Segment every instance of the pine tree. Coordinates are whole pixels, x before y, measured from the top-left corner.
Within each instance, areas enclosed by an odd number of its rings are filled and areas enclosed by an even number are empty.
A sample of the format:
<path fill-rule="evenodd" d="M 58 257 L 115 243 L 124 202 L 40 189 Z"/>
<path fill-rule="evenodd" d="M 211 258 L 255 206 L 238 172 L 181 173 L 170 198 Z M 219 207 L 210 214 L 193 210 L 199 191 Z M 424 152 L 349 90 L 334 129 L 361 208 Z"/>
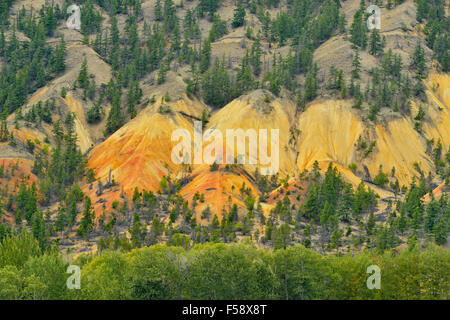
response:
<path fill-rule="evenodd" d="M 259 76 L 261 72 L 261 64 L 262 66 L 261 59 L 261 51 L 260 34 L 258 33 L 257 37 L 252 45 L 251 50 L 251 63 L 253 67 L 253 72 L 255 76 Z"/>
<path fill-rule="evenodd" d="M 175 56 L 178 56 L 181 49 L 181 38 L 179 26 L 178 21 L 177 22 L 174 29 L 172 33 L 172 37 L 171 41 L 172 43 L 170 48 L 171 52 L 175 53 Z"/>
<path fill-rule="evenodd" d="M 233 98 L 231 87 L 231 81 L 229 76 L 225 68 L 224 62 L 220 63 L 217 58 L 214 65 L 214 66 L 206 72 L 203 76 L 201 80 L 201 84 L 204 102 L 214 107 L 217 108 L 223 107 L 227 103 Z"/>
<path fill-rule="evenodd" d="M 68 205 L 68 217 L 70 220 L 70 224 L 72 225 L 75 223 L 77 215 L 77 203 L 75 199 L 72 199 Z"/>
<path fill-rule="evenodd" d="M 423 47 L 422 47 L 420 42 L 418 42 L 416 47 L 414 53 L 412 61 L 412 67 L 416 68 L 416 79 L 418 80 L 423 79 L 426 65 L 425 64 L 425 53 Z"/>
<path fill-rule="evenodd" d="M 96 93 L 96 84 L 95 79 L 92 79 L 90 82 L 89 86 L 86 93 L 88 98 L 91 100 L 94 100 Z"/>
<path fill-rule="evenodd" d="M 187 10 L 185 16 L 183 20 L 183 24 L 184 36 L 185 39 L 192 39 L 193 37 L 193 30 L 195 25 L 194 21 L 193 14 L 192 10 L 188 9 Z"/>
<path fill-rule="evenodd" d="M 137 112 L 135 108 L 135 106 L 140 100 L 142 96 L 142 89 L 139 88 L 139 82 L 137 81 L 133 81 L 130 86 L 127 96 L 128 113 L 129 113 L 131 118 L 133 118 L 136 116 Z"/>
<path fill-rule="evenodd" d="M 92 0 L 88 0 L 85 4 L 81 9 L 81 32 L 85 35 L 92 34 L 92 33 L 100 31 L 101 27 L 102 17 L 100 13 L 95 11 L 94 8 Z"/>
<path fill-rule="evenodd" d="M 382 46 L 380 34 L 378 30 L 379 29 L 374 28 L 370 36 L 369 45 L 369 53 L 375 56 L 377 56 L 380 52 L 382 50 Z"/>
<path fill-rule="evenodd" d="M 113 69 L 114 70 L 118 70 L 120 65 L 119 57 L 120 53 L 120 33 L 117 24 L 117 20 L 115 16 L 113 16 L 111 20 L 111 24 L 110 33 L 111 34 L 109 48 L 110 46 L 109 57 L 109 61 Z"/>
<path fill-rule="evenodd" d="M 53 71 L 57 73 L 60 73 L 65 70 L 66 45 L 64 40 L 64 36 L 61 36 L 61 39 L 59 45 L 58 45 L 54 54 L 54 60 Z"/>
<path fill-rule="evenodd" d="M 239 1 L 238 6 L 235 8 L 233 17 L 232 24 L 231 22 L 233 28 L 236 28 L 244 25 L 245 21 L 245 17 L 246 13 L 241 1 Z"/>
<path fill-rule="evenodd" d="M 103 42 L 102 40 L 103 32 L 98 32 L 95 39 L 93 46 L 94 50 L 101 56 L 103 55 L 103 49 L 102 51 Z"/>
<path fill-rule="evenodd" d="M 121 95 L 120 91 L 116 91 L 114 95 L 111 108 L 107 119 L 106 130 L 106 132 L 110 134 L 114 132 L 122 126 L 124 121 L 123 116 L 121 112 Z"/>
<path fill-rule="evenodd" d="M 249 64 L 249 58 L 248 51 L 247 51 L 241 62 L 240 68 L 237 74 L 236 78 L 236 82 L 238 89 L 239 87 L 239 92 L 245 92 L 254 87 L 254 81 L 251 70 Z M 223 64 L 225 64 L 224 61 Z"/>
<path fill-rule="evenodd" d="M 357 10 L 354 16 L 352 26 L 351 24 L 350 32 L 351 36 L 350 41 L 354 44 L 364 49 L 366 48 L 367 44 L 367 27 L 364 14 L 364 9 L 360 8 L 362 9 Z"/>
<path fill-rule="evenodd" d="M 312 101 L 317 95 L 318 86 L 317 71 L 317 66 L 316 63 L 308 75 L 306 79 L 305 86 L 305 93 L 304 97 L 306 101 Z"/>
<path fill-rule="evenodd" d="M 353 66 L 352 73 L 352 77 L 355 79 L 359 79 L 360 77 L 359 73 L 360 71 L 361 63 L 358 49 L 356 49 L 352 63 L 352 68 Z"/>
<path fill-rule="evenodd" d="M 170 34 L 174 29 L 176 24 L 178 23 L 178 19 L 176 15 L 176 9 L 174 4 L 172 0 L 164 0 L 163 14 L 164 26 L 164 30 L 166 34 Z"/>
<path fill-rule="evenodd" d="M 216 41 L 218 39 L 228 33 L 226 21 L 222 20 L 218 14 L 213 15 L 213 24 L 210 30 L 209 35 L 209 41 L 212 42 Z"/>
<path fill-rule="evenodd" d="M 3 56 L 6 48 L 6 42 L 4 30 L 3 26 L 1 26 L 0 29 L 0 56 Z"/>
<path fill-rule="evenodd" d="M 94 215 L 92 211 L 92 205 L 90 197 L 86 196 L 85 199 L 85 204 L 80 223 L 80 225 L 77 231 L 78 235 L 83 236 L 87 235 L 92 229 L 94 225 L 94 220 L 93 222 Z"/>
<path fill-rule="evenodd" d="M 345 14 L 340 14 L 338 20 L 338 29 L 341 34 L 344 34 L 346 31 L 346 23 L 347 23 Z"/>
<path fill-rule="evenodd" d="M 160 67 L 158 71 L 157 78 L 157 84 L 161 84 L 165 82 L 167 71 L 169 71 L 169 65 L 168 67 L 169 62 L 167 61 L 162 61 L 160 65 Z"/>
<path fill-rule="evenodd" d="M 134 214 L 133 221 L 133 225 L 130 229 L 129 232 L 131 236 L 131 241 L 133 248 L 137 248 L 141 247 L 143 238 L 143 231 L 145 227 L 144 227 L 140 221 L 139 215 L 137 212 Z"/>
<path fill-rule="evenodd" d="M 439 205 L 440 209 L 435 220 L 432 230 L 434 235 L 435 241 L 438 245 L 443 245 L 447 242 L 447 238 L 450 231 L 450 204 L 447 199 L 446 195 L 442 195 L 439 201 Z"/>
<path fill-rule="evenodd" d="M 120 34 L 117 23 L 117 19 L 114 15 L 111 20 L 111 26 L 110 30 L 111 40 L 111 46 L 114 46 L 119 44 L 120 38 Z"/>
<path fill-rule="evenodd" d="M 306 107 L 304 98 L 300 89 L 298 90 L 297 90 L 296 107 L 296 112 L 302 112 L 304 111 Z"/>
<path fill-rule="evenodd" d="M 87 60 L 88 59 L 84 58 L 79 74 L 77 80 L 80 87 L 84 89 L 88 89 L 89 85 L 88 73 L 87 66 Z"/>
<path fill-rule="evenodd" d="M 434 54 L 437 59 L 440 63 L 442 67 L 442 71 L 447 72 L 450 70 L 450 60 L 449 56 L 450 44 L 449 34 L 440 34 L 442 35 L 438 36 L 434 42 L 433 46 Z M 1 39 L 0 41 L 0 53 L 1 51 Z"/>
<path fill-rule="evenodd" d="M 154 12 L 155 16 L 155 20 L 158 21 L 162 21 L 162 13 L 161 0 L 157 0 L 155 6 L 155 10 Z"/>
<path fill-rule="evenodd" d="M 368 221 L 367 222 L 366 229 L 367 233 L 369 236 L 373 234 L 375 226 L 376 226 L 376 222 L 375 217 L 372 211 L 369 215 Z"/>
<path fill-rule="evenodd" d="M 203 73 L 208 69 L 210 65 L 211 49 L 211 45 L 209 40 L 207 39 L 205 39 L 202 47 L 200 61 L 200 72 Z"/>
<path fill-rule="evenodd" d="M 220 0 L 200 0 L 199 3 L 198 8 L 199 14 L 202 18 L 204 14 L 205 13 L 209 13 L 209 15 L 211 18 L 218 8 L 220 4 Z"/>
<path fill-rule="evenodd" d="M 64 207 L 60 207 L 58 211 L 58 214 L 55 223 L 55 230 L 58 231 L 63 231 L 65 227 L 67 224 L 67 218 Z"/>

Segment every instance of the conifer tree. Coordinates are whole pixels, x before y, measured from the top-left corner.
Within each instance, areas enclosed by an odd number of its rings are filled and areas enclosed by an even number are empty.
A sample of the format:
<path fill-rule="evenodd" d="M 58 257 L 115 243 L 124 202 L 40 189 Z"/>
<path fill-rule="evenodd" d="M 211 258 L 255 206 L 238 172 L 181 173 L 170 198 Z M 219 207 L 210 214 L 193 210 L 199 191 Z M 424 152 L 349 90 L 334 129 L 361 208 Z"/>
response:
<path fill-rule="evenodd" d="M 350 31 L 351 36 L 350 41 L 354 44 L 364 49 L 366 48 L 367 44 L 367 27 L 363 8 L 361 8 L 354 14 L 353 21 L 353 22 L 351 26 Z"/>
<path fill-rule="evenodd" d="M 308 75 L 306 79 L 305 86 L 305 93 L 304 97 L 306 101 L 312 101 L 317 95 L 318 86 L 317 71 L 317 66 L 316 63 Z"/>
<path fill-rule="evenodd" d="M 259 76 L 261 72 L 261 64 L 262 66 L 261 59 L 261 50 L 260 35 L 259 32 L 251 48 L 251 63 L 253 67 L 253 72 L 255 76 Z"/>
<path fill-rule="evenodd" d="M 129 231 L 131 236 L 131 243 L 134 248 L 138 248 L 141 247 L 143 238 L 143 232 L 145 229 L 145 225 L 144 227 L 140 221 L 140 219 L 139 215 L 136 211 L 133 218 L 133 225 L 130 229 Z"/>
<path fill-rule="evenodd" d="M 84 58 L 79 74 L 77 80 L 80 87 L 84 89 L 88 89 L 89 85 L 88 73 L 87 64 L 87 60 L 88 59 Z"/>
<path fill-rule="evenodd" d="M 358 49 L 355 49 L 354 57 L 352 63 L 352 68 L 353 66 L 352 73 L 352 78 L 357 79 L 361 78 L 360 77 L 359 73 L 360 71 L 361 63 Z"/>
<path fill-rule="evenodd" d="M 4 31 L 4 27 L 2 25 L 0 28 L 0 56 L 3 56 L 6 49 L 6 40 Z"/>
<path fill-rule="evenodd" d="M 419 80 L 423 78 L 424 77 L 425 69 L 425 53 L 423 47 L 422 47 L 420 42 L 418 42 L 416 47 L 414 53 L 412 61 L 412 66 L 417 69 L 416 70 L 416 78 Z"/>
<path fill-rule="evenodd" d="M 77 231 L 78 235 L 83 236 L 87 235 L 92 229 L 94 225 L 94 220 L 93 222 L 94 214 L 92 211 L 92 205 L 90 197 L 86 196 L 85 198 L 85 202 L 84 209 L 82 215 L 81 222 L 80 220 L 80 225 Z"/>
<path fill-rule="evenodd" d="M 124 121 L 123 116 L 121 110 L 121 95 L 120 91 L 115 91 L 113 99 L 112 104 L 107 120 L 106 129 L 106 133 L 110 134 L 114 132 L 122 126 Z"/>
<path fill-rule="evenodd" d="M 210 65 L 211 49 L 211 45 L 209 40 L 207 39 L 205 39 L 202 47 L 200 59 L 200 66 L 199 68 L 201 73 L 203 73 L 208 69 Z"/>
<path fill-rule="evenodd" d="M 235 28 L 242 26 L 245 22 L 245 17 L 246 13 L 241 1 L 239 1 L 238 6 L 234 9 L 234 13 L 232 23 L 232 27 Z"/>
<path fill-rule="evenodd" d="M 56 48 L 54 55 L 53 70 L 54 72 L 59 73 L 60 73 L 65 70 L 66 45 L 64 40 L 64 36 L 61 36 L 61 38 L 60 42 Z"/>
<path fill-rule="evenodd" d="M 81 9 L 81 32 L 85 35 L 91 34 L 95 32 L 99 32 L 101 29 L 101 24 L 102 18 L 100 13 L 95 11 L 94 8 L 92 0 L 88 0 L 85 4 Z"/>
<path fill-rule="evenodd" d="M 382 50 L 382 46 L 380 34 L 378 30 L 375 27 L 371 33 L 369 43 L 369 53 L 375 56 L 377 56 L 380 52 Z"/>
<path fill-rule="evenodd" d="M 224 62 L 220 62 L 216 59 L 214 66 L 204 74 L 201 81 L 201 85 L 203 94 L 203 98 L 207 104 L 209 104 L 214 107 L 217 108 L 221 107 L 228 103 L 232 97 L 231 86 L 231 81 L 229 76 L 225 69 Z"/>
<path fill-rule="evenodd" d="M 158 21 L 162 21 L 162 11 L 161 0 L 157 0 L 154 8 L 154 12 L 155 20 Z"/>

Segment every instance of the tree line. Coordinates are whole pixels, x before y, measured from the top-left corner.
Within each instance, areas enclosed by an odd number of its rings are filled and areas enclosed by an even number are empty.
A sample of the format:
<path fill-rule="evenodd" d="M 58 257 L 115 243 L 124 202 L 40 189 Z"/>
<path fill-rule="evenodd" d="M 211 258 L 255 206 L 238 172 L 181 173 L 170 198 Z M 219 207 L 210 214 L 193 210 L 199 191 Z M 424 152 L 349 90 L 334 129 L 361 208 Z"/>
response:
<path fill-rule="evenodd" d="M 242 243 L 230 245 L 222 244 L 211 244 L 197 245 L 188 251 L 177 246 L 155 245 L 126 253 L 119 251 L 108 251 L 96 256 L 81 256 L 71 263 L 81 267 L 81 290 L 68 290 L 66 286 L 68 264 L 54 248 L 43 252 L 32 235 L 24 233 L 5 238 L 0 245 L 0 299 L 133 299 L 137 300 L 180 299 L 276 299 L 298 300 L 329 299 L 448 299 L 450 290 L 450 261 L 449 250 L 432 245 L 422 249 L 415 247 L 400 251 L 390 251 L 381 255 L 368 252 L 362 252 L 353 256 L 323 256 L 301 245 L 278 250 L 263 250 L 249 244 Z M 371 290 L 367 288 L 367 268 L 371 265 L 377 265 L 381 270 L 381 290 Z"/>

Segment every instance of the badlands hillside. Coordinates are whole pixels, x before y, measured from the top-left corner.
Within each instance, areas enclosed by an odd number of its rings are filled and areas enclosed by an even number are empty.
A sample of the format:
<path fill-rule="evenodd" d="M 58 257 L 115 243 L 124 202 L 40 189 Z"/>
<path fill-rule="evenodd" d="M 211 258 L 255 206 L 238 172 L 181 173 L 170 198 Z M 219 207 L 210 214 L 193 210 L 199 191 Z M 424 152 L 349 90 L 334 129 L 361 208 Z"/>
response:
<path fill-rule="evenodd" d="M 0 66 L 0 104 L 2 119 L 0 138 L 0 238 L 23 228 L 32 230 L 43 248 L 57 242 L 61 250 L 76 253 L 122 247 L 126 249 L 165 242 L 186 247 L 209 241 L 231 242 L 247 239 L 262 247 L 280 248 L 299 243 L 324 253 L 350 252 L 368 248 L 382 250 L 432 242 L 448 247 L 450 230 L 450 203 L 447 195 L 450 175 L 450 145 L 449 2 L 445 0 L 242 0 L 140 0 L 120 1 L 8 0 L 1 5 Z M 171 134 L 183 128 L 191 137 L 193 159 L 195 124 L 200 122 L 203 134 L 214 128 L 225 136 L 226 131 L 239 129 L 261 131 L 273 129 L 280 130 L 277 151 L 269 146 L 269 154 L 278 154 L 278 171 L 265 176 L 266 164 L 249 164 L 249 146 L 245 148 L 246 163 L 174 163 L 171 151 L 180 143 Z M 81 30 L 67 28 L 68 8 L 72 3 L 80 6 Z M 367 29 L 368 5 L 380 7 L 381 28 Z M 226 155 L 228 145 L 219 146 Z M 200 148 L 207 153 L 208 142 Z"/>

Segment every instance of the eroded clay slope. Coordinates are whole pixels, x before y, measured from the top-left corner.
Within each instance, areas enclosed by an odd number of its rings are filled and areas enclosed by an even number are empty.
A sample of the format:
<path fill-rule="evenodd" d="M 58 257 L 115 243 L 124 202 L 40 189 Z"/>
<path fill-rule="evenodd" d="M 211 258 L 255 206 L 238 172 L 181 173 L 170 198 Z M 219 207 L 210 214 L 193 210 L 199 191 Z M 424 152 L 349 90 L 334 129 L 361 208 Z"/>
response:
<path fill-rule="evenodd" d="M 426 174 L 433 171 L 434 162 L 427 150 L 427 140 L 441 141 L 444 152 L 450 147 L 450 114 L 449 110 L 450 90 L 450 76 L 441 74 L 431 74 L 425 82 L 427 89 L 428 102 L 420 104 L 426 113 L 420 134 L 414 127 L 418 106 L 411 102 L 411 116 L 390 115 L 384 119 L 380 117 L 376 125 L 371 122 L 363 121 L 360 115 L 352 109 L 350 101 L 334 100 L 318 101 L 311 104 L 298 118 L 298 129 L 299 129 L 297 166 L 300 171 L 311 168 L 316 160 L 323 169 L 330 161 L 346 169 L 352 163 L 356 163 L 358 175 L 364 177 L 364 165 L 368 169 L 371 178 L 375 177 L 381 164 L 385 172 L 390 172 L 395 166 L 395 175 L 401 185 L 409 185 L 413 177 L 421 175 L 415 168 L 414 163 L 418 163 L 422 172 Z M 358 148 L 357 144 L 360 136 L 370 142 L 375 141 L 375 146 L 372 153 L 364 157 Z M 348 171 L 340 169 L 352 182 L 356 182 Z"/>
<path fill-rule="evenodd" d="M 183 113 L 191 109 L 194 117 L 201 115 L 202 104 L 186 99 L 168 104 L 172 112 L 166 113 L 159 112 L 160 100 L 149 106 L 136 117 L 113 134 L 106 140 L 93 149 L 90 155 L 88 166 L 95 170 L 96 177 L 104 182 L 108 179 L 110 170 L 115 181 L 121 185 L 126 193 L 133 191 L 135 187 L 142 189 L 156 191 L 163 176 L 177 177 L 183 166 L 174 163 L 171 158 L 171 151 L 178 142 L 170 139 L 175 130 L 183 128 L 193 134 L 193 119 Z"/>

